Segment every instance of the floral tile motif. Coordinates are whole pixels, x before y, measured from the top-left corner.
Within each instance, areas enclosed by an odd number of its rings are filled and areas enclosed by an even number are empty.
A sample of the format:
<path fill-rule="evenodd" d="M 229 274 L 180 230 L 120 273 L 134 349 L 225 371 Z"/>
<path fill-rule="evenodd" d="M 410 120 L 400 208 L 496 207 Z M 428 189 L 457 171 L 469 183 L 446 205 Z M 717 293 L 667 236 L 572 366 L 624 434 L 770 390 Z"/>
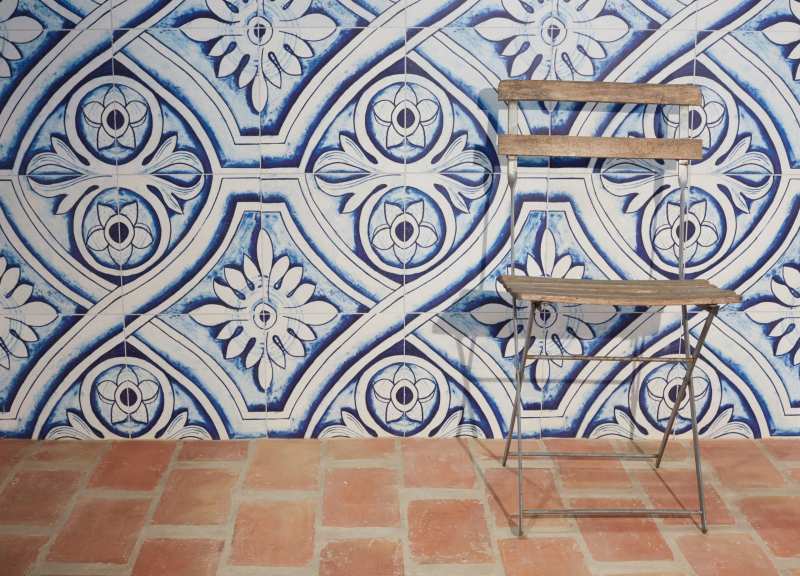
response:
<path fill-rule="evenodd" d="M 516 343 L 529 312 L 506 295 L 497 279 L 505 272 L 565 278 L 676 278 L 679 183 L 674 163 L 604 159 L 581 161 L 524 159 L 513 204 L 504 160 L 496 151 L 497 135 L 509 131 L 507 108 L 496 99 L 496 84 L 506 78 L 698 84 L 704 101 L 690 110 L 689 136 L 702 140 L 704 157 L 689 167 L 687 274 L 739 291 L 744 301 L 721 312 L 693 378 L 703 436 L 800 435 L 798 304 L 800 300 L 800 159 L 799 0 L 729 2 L 588 0 L 429 0 L 108 2 L 0 0 L 0 436 L 45 438 L 167 438 L 445 436 L 501 437 L 511 414 Z M 537 359 L 525 362 L 523 430 L 565 436 L 657 436 L 675 402 L 681 367 Z M 561 305 L 537 310 L 532 351 L 578 355 L 673 355 L 683 347 L 678 311 Z M 675 137 L 679 132 L 674 108 L 526 103 L 512 125 L 519 133 Z M 697 339 L 705 313 L 690 311 L 691 339 Z M 678 407 L 678 433 L 688 433 L 685 399 Z"/>

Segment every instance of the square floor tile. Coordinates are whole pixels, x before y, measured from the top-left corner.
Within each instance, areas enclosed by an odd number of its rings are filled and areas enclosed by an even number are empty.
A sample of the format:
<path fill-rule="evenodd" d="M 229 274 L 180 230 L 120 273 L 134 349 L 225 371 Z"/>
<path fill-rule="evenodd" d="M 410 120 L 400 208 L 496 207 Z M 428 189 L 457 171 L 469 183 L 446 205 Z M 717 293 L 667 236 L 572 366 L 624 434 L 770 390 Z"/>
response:
<path fill-rule="evenodd" d="M 177 469 L 172 472 L 167 480 L 162 497 L 156 509 L 153 521 L 157 524 L 222 524 L 227 521 L 230 509 L 232 490 L 238 478 L 238 474 L 225 470 L 187 469 Z"/>
<path fill-rule="evenodd" d="M 518 514 L 518 482 L 517 471 L 515 467 L 486 470 L 484 478 L 486 483 L 487 495 L 497 526 L 513 527 L 517 525 L 516 515 Z M 564 504 L 558 492 L 552 471 L 545 469 L 528 469 L 523 470 L 523 499 L 525 508 L 562 508 Z M 569 526 L 570 519 L 565 518 L 531 517 L 525 519 L 524 528 L 551 528 Z"/>
<path fill-rule="evenodd" d="M 396 451 L 397 441 L 393 438 L 358 438 L 356 439 L 344 438 L 342 439 L 334 439 L 324 442 L 324 444 L 327 456 L 336 460 L 351 460 L 362 459 L 366 460 L 379 459 L 385 459 L 393 455 Z"/>
<path fill-rule="evenodd" d="M 403 576 L 403 556 L 401 543 L 393 540 L 375 539 L 356 539 L 354 540 L 340 540 L 328 542 L 323 548 L 320 555 L 320 576 Z"/>
<path fill-rule="evenodd" d="M 397 473 L 394 469 L 372 468 L 330 469 L 326 475 L 323 502 L 323 525 L 340 527 L 395 526 L 400 525 Z"/>
<path fill-rule="evenodd" d="M 144 523 L 150 504 L 150 499 L 124 499 L 84 498 L 77 503 L 75 508 L 50 549 L 48 560 L 55 562 L 126 564 L 129 560 L 135 544 Z"/>
<path fill-rule="evenodd" d="M 133 568 L 132 576 L 215 576 L 225 542 L 220 540 L 184 539 L 152 539 L 144 542 Z"/>
<path fill-rule="evenodd" d="M 94 488 L 103 488 L 119 490 L 126 490 L 147 491 L 155 489 L 168 465 L 175 449 L 175 443 L 164 441 L 131 441 L 129 442 L 115 442 L 104 455 L 90 480 L 90 486 Z"/>
<path fill-rule="evenodd" d="M 680 549 L 692 568 L 698 576 L 777 576 L 778 572 L 772 563 L 749 535 L 743 534 L 698 534 L 679 537 L 677 541 Z"/>
<path fill-rule="evenodd" d="M 48 525 L 56 522 L 65 510 L 70 500 L 77 490 L 82 473 L 78 471 L 19 471 L 8 483 L 0 496 L 0 524 L 25 524 Z"/>
<path fill-rule="evenodd" d="M 406 487 L 453 488 L 472 488 L 475 484 L 475 477 L 474 466 L 465 440 L 439 439 L 411 439 L 402 441 L 402 448 L 404 464 L 404 483 Z"/>
<path fill-rule="evenodd" d="M 239 566 L 305 566 L 312 560 L 314 546 L 314 523 L 316 503 L 309 500 L 297 501 L 255 502 L 246 501 L 241 504 L 235 524 L 230 560 L 231 564 Z"/>
<path fill-rule="evenodd" d="M 702 444 L 701 449 L 704 461 L 710 462 L 722 485 L 732 489 L 769 488 L 784 486 L 784 481 L 780 473 L 760 449 L 755 442 L 744 440 L 711 440 Z"/>
<path fill-rule="evenodd" d="M 765 496 L 743 499 L 739 505 L 750 523 L 756 531 L 767 544 L 774 555 L 782 557 L 800 558 L 800 496 Z"/>
<path fill-rule="evenodd" d="M 416 562 L 423 564 L 471 564 L 492 562 L 492 557 L 490 541 L 483 505 L 478 500 L 457 500 L 418 500 L 410 502 L 408 506 L 408 536 L 412 556 Z"/>
<path fill-rule="evenodd" d="M 583 554 L 574 538 L 551 538 L 513 539 L 503 540 L 498 543 L 500 553 L 506 576 L 529 576 L 535 574 L 546 574 L 550 576 L 591 576 Z"/>
<path fill-rule="evenodd" d="M 82 441 L 43 441 L 38 444 L 29 459 L 49 468 L 58 469 L 68 467 L 76 467 L 87 468 L 98 461 L 100 455 L 110 447 L 106 442 Z"/>
<path fill-rule="evenodd" d="M 229 462 L 245 460 L 249 444 L 244 441 L 227 441 L 219 440 L 217 441 L 193 441 L 182 443 L 180 449 L 178 461 L 227 461 Z"/>
<path fill-rule="evenodd" d="M 313 440 L 285 439 L 269 439 L 255 442 L 253 458 L 245 479 L 245 489 L 262 490 L 281 489 L 288 490 L 315 490 L 319 485 L 319 463 L 321 450 L 319 441 Z"/>
<path fill-rule="evenodd" d="M 37 536 L 26 536 L 2 534 L 0 537 L 0 566 L 4 576 L 26 576 L 30 567 L 34 562 L 41 547 L 47 542 L 47 537 Z"/>
<path fill-rule="evenodd" d="M 699 509 L 698 487 L 694 470 L 682 469 L 663 469 L 638 470 L 634 474 L 646 491 L 653 506 L 657 508 L 681 508 L 689 510 Z M 704 497 L 706 509 L 707 525 L 729 525 L 734 524 L 735 520 L 716 489 L 706 478 L 704 482 Z M 662 521 L 667 524 L 694 524 L 699 517 L 689 518 L 666 518 Z"/>
<path fill-rule="evenodd" d="M 581 518 L 577 520 L 579 528 L 593 558 L 599 561 L 620 562 L 673 560 L 673 555 L 654 520 L 650 518 L 627 517 L 607 518 Z M 629 499 L 594 499 L 578 499 L 571 501 L 568 505 L 580 508 L 643 508 L 641 501 Z"/>

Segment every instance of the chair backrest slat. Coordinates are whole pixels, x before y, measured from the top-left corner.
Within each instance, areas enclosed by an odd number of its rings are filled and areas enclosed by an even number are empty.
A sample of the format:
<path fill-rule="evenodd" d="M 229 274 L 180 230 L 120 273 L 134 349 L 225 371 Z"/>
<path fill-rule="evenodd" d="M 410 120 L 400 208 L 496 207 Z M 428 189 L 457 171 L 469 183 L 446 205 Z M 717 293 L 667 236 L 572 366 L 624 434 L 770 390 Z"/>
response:
<path fill-rule="evenodd" d="M 703 104 L 699 87 L 692 85 L 671 85 L 628 83 L 528 80 L 501 80 L 498 89 L 498 99 L 505 101 L 553 101 L 613 103 L 690 105 L 699 106 Z"/>
<path fill-rule="evenodd" d="M 549 157 L 653 159 L 674 160 L 702 160 L 702 139 L 674 139 L 566 136 L 499 135 L 498 140 L 498 152 L 503 155 Z"/>

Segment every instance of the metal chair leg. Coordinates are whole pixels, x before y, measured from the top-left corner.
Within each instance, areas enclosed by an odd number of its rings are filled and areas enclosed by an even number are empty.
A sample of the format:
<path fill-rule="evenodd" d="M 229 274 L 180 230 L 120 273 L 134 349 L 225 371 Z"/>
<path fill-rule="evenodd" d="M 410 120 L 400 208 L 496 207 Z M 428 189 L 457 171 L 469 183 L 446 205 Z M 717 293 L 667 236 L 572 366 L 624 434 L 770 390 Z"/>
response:
<path fill-rule="evenodd" d="M 502 466 L 505 468 L 510 451 L 510 447 L 515 427 L 515 425 L 519 408 L 520 398 L 520 388 L 515 381 L 515 394 L 513 404 L 512 412 L 509 424 L 507 436 L 505 441 L 504 452 L 502 458 Z"/>
<path fill-rule="evenodd" d="M 702 478 L 702 468 L 699 441 L 699 435 L 697 421 L 697 413 L 694 395 L 694 389 L 690 379 L 688 386 L 689 400 L 691 415 L 691 421 L 693 441 L 694 459 L 695 464 L 700 516 L 701 530 L 704 534 L 707 533 L 706 511 L 705 507 L 704 488 Z"/>
<path fill-rule="evenodd" d="M 519 363 L 525 361 L 520 359 L 520 351 L 517 332 L 519 324 L 517 302 L 516 297 L 512 301 L 513 311 L 512 316 L 514 325 L 513 334 L 515 346 L 514 354 L 515 354 L 515 394 L 511 417 L 509 423 L 507 437 L 505 442 L 504 451 L 502 458 L 502 466 L 505 467 L 507 462 L 515 426 L 520 403 L 521 385 L 521 381 L 516 378 L 516 374 L 519 369 Z"/>
<path fill-rule="evenodd" d="M 531 342 L 532 328 L 535 314 L 539 307 L 539 303 L 531 302 L 529 308 L 529 315 L 522 347 L 520 354 L 520 363 L 517 374 L 517 388 L 518 392 L 517 401 L 517 456 L 518 512 L 517 537 L 523 537 L 524 502 L 523 489 L 523 453 L 522 440 L 523 434 L 521 416 L 521 394 L 522 382 L 524 375 L 527 352 Z"/>
<path fill-rule="evenodd" d="M 703 533 L 707 533 L 707 528 L 701 458 L 699 443 L 699 434 L 697 422 L 697 412 L 692 381 L 692 374 L 698 359 L 712 323 L 718 312 L 718 306 L 708 307 L 708 314 L 696 346 L 687 367 L 683 382 L 676 396 L 675 402 L 662 438 L 661 444 L 656 457 L 656 469 L 660 466 L 669 437 L 672 431 L 679 407 L 683 400 L 684 396 L 688 391 L 692 431 L 692 438 L 696 475 L 701 523 L 701 529 Z M 687 336 L 686 341 L 687 353 L 690 347 Z"/>
<path fill-rule="evenodd" d="M 685 376 L 677 395 L 671 414 L 664 432 L 656 460 L 656 468 L 660 465 L 668 440 L 673 428 L 675 420 L 677 416 L 679 406 L 686 392 L 693 370 L 714 318 L 716 317 L 718 310 L 718 306 L 712 306 L 708 308 L 708 316 L 705 322 L 693 354 L 690 361 L 688 363 Z"/>

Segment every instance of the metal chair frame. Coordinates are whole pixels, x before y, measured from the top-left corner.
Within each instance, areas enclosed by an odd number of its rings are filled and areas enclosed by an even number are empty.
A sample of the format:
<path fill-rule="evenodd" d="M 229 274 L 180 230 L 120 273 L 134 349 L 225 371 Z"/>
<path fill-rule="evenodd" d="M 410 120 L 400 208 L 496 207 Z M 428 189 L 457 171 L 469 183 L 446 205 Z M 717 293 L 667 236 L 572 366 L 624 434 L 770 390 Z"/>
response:
<path fill-rule="evenodd" d="M 516 354 L 515 397 L 502 459 L 503 467 L 510 456 L 517 456 L 518 494 L 517 535 L 523 536 L 523 518 L 547 516 L 596 517 L 688 517 L 699 516 L 701 532 L 707 533 L 707 522 L 696 406 L 692 378 L 692 374 L 712 323 L 718 312 L 719 305 L 699 306 L 708 313 L 693 352 L 690 344 L 688 306 L 683 304 L 681 318 L 684 353 L 676 356 L 662 357 L 631 356 L 621 357 L 602 356 L 532 355 L 527 353 L 532 342 L 532 331 L 534 316 L 546 300 L 531 301 L 523 342 L 519 345 L 519 328 L 514 331 Z M 686 371 L 657 452 L 653 453 L 614 453 L 535 451 L 523 451 L 522 415 L 521 398 L 526 359 L 541 360 L 547 359 L 640 362 L 685 363 Z M 698 509 L 628 508 L 563 508 L 557 509 L 525 508 L 523 495 L 523 459 L 527 457 L 555 457 L 639 460 L 654 460 L 656 469 L 660 466 L 681 405 L 688 391 L 693 450 L 699 505 Z M 680 192 L 679 239 L 679 280 L 685 279 L 685 259 L 687 195 L 689 161 L 681 158 L 678 162 L 678 176 Z M 507 155 L 507 172 L 510 191 L 511 275 L 515 274 L 515 199 L 518 176 L 518 155 Z M 519 108 L 518 99 L 507 100 L 509 134 L 517 134 Z M 678 136 L 687 139 L 689 132 L 689 106 L 680 104 Z M 516 296 L 513 298 L 514 326 L 519 327 Z M 517 451 L 509 452 L 516 427 Z M 543 401 L 539 409 L 543 410 Z"/>

